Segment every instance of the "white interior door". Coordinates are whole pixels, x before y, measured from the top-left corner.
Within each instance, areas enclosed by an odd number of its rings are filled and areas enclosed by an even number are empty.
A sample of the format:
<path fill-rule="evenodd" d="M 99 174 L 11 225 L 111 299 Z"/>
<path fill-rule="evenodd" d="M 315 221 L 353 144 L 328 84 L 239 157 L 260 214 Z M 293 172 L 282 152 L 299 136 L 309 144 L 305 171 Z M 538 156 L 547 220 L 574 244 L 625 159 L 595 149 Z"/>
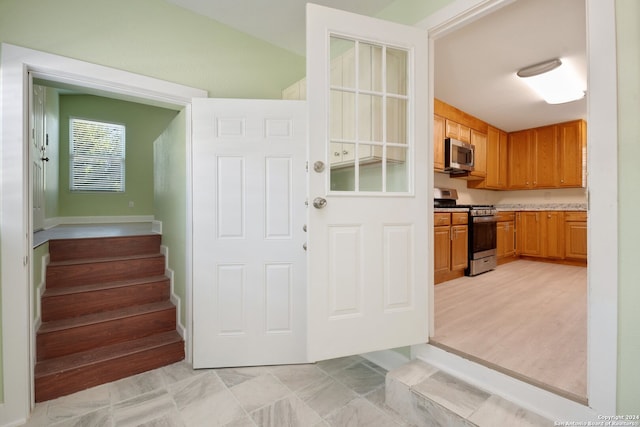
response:
<path fill-rule="evenodd" d="M 45 100 L 46 93 L 44 87 L 37 85 L 32 85 L 30 133 L 30 156 L 32 184 L 32 211 L 33 231 L 44 229 L 45 210 L 44 206 L 45 200 L 44 194 L 45 182 L 44 166 L 46 159 Z"/>
<path fill-rule="evenodd" d="M 428 248 L 427 187 L 433 184 L 428 168 L 428 102 L 427 35 L 425 31 L 310 4 L 307 8 L 307 69 L 309 121 L 308 225 L 309 359 L 318 360 L 428 342 L 428 286 L 432 263 Z"/>
<path fill-rule="evenodd" d="M 192 113 L 193 153 L 193 364 L 195 368 L 297 363 L 306 362 L 306 263 L 304 223 L 305 219 L 306 103 L 298 101 L 262 100 L 194 99 Z"/>

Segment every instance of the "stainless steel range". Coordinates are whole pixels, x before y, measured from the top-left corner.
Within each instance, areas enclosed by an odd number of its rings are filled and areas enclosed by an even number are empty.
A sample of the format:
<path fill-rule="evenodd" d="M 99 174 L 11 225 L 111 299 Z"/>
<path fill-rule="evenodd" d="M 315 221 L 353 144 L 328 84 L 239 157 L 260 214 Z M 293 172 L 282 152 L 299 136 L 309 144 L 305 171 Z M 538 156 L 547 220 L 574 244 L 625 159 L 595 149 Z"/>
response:
<path fill-rule="evenodd" d="M 457 204 L 457 191 L 453 189 L 436 188 L 434 191 L 434 206 L 437 208 L 454 208 L 466 211 L 468 215 L 469 238 L 468 245 L 468 266 L 464 274 L 471 277 L 491 270 L 495 268 L 497 264 L 496 252 L 497 242 L 497 211 L 493 205 L 463 205 Z"/>

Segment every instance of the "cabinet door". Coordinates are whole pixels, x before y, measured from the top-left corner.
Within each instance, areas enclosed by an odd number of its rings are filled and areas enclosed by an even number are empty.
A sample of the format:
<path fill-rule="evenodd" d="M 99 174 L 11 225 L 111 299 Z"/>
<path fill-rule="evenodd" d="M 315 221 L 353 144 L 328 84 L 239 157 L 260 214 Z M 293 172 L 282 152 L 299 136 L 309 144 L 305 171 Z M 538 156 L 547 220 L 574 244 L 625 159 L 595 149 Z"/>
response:
<path fill-rule="evenodd" d="M 497 189 L 503 189 L 507 187 L 507 166 L 508 162 L 507 151 L 507 144 L 508 142 L 507 133 L 496 128 L 489 126 L 488 128 L 486 154 L 486 175 L 485 182 L 486 188 Z"/>
<path fill-rule="evenodd" d="M 559 187 L 582 187 L 584 182 L 585 149 L 586 125 L 583 120 L 559 124 L 558 127 L 560 175 L 559 182 Z"/>
<path fill-rule="evenodd" d="M 486 155 L 487 135 L 481 133 L 475 130 L 471 129 L 470 132 L 470 138 L 471 142 L 475 147 L 475 155 L 474 162 L 475 160 L 474 171 L 470 174 L 477 177 L 482 178 L 486 177 L 487 172 L 486 159 Z"/>
<path fill-rule="evenodd" d="M 434 114 L 434 169 L 438 171 L 444 170 L 444 150 L 445 128 L 445 119 L 442 117 Z"/>
<path fill-rule="evenodd" d="M 560 211 L 549 211 L 547 212 L 542 212 L 542 222 L 544 226 L 543 240 L 546 244 L 542 255 L 549 258 L 556 258 L 563 259 L 565 250 L 564 235 L 564 212 Z"/>
<path fill-rule="evenodd" d="M 451 270 L 453 271 L 463 269 L 468 266 L 468 225 L 457 225 L 451 227 Z"/>
<path fill-rule="evenodd" d="M 531 130 L 526 130 L 510 133 L 508 141 L 508 187 L 511 189 L 523 189 L 531 187 L 530 177 L 531 141 Z"/>
<path fill-rule="evenodd" d="M 505 223 L 506 229 L 504 239 L 504 255 L 506 257 L 515 255 L 515 221 L 509 221 Z"/>
<path fill-rule="evenodd" d="M 434 229 L 434 273 L 447 272 L 450 270 L 451 261 L 450 254 L 450 226 L 436 226 Z"/>
<path fill-rule="evenodd" d="M 470 143 L 470 129 L 469 127 L 453 121 L 446 119 L 445 124 L 445 133 L 446 137 L 457 139 L 464 142 Z"/>
<path fill-rule="evenodd" d="M 565 222 L 565 258 L 580 259 L 587 260 L 587 221 L 576 221 L 574 222 Z"/>
<path fill-rule="evenodd" d="M 518 249 L 520 254 L 532 256 L 542 256 L 540 219 L 541 213 L 539 212 L 518 212 Z"/>
<path fill-rule="evenodd" d="M 532 187 L 537 188 L 550 188 L 557 187 L 559 182 L 558 173 L 558 155 L 557 132 L 557 127 L 553 125 L 534 129 L 532 130 L 533 144 L 532 169 L 533 173 L 532 180 L 533 178 Z"/>

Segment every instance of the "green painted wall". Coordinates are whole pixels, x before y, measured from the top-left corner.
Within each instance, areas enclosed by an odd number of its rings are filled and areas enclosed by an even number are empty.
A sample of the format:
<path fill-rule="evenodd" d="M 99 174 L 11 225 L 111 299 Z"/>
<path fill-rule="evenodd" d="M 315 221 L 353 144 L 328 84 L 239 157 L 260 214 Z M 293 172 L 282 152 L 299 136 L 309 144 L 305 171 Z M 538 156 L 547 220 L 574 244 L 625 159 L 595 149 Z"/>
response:
<path fill-rule="evenodd" d="M 618 390 L 617 409 L 619 414 L 640 415 L 640 312 L 640 271 L 638 267 L 638 242 L 640 242 L 640 230 L 637 219 L 640 208 L 640 192 L 637 187 L 640 182 L 640 171 L 637 160 L 640 156 L 640 78 L 640 3 L 636 0 L 616 0 L 618 74 L 618 150 L 619 168 L 618 172 L 619 194 L 619 287 L 618 376 Z"/>
<path fill-rule="evenodd" d="M 153 215 L 153 142 L 175 116 L 176 111 L 124 101 L 88 95 L 61 95 L 60 100 L 60 153 L 58 215 L 62 217 L 77 216 L 106 216 Z M 124 124 L 126 129 L 125 193 L 88 192 L 70 192 L 69 187 L 69 121 L 70 117 L 107 121 Z M 134 207 L 129 207 L 129 201 L 134 201 Z"/>
<path fill-rule="evenodd" d="M 375 16 L 383 19 L 409 25 L 413 25 L 422 20 L 436 11 L 453 2 L 453 0 L 398 0 L 385 8 Z"/>
<path fill-rule="evenodd" d="M 162 0 L 117 0 L 101 1 L 67 0 L 46 1 L 38 0 L 1 0 L 0 5 L 0 41 L 104 65 L 207 90 L 212 97 L 267 98 L 281 98 L 281 90 L 304 75 L 305 59 L 299 56 L 221 24 L 211 19 L 193 13 Z"/>
<path fill-rule="evenodd" d="M 169 248 L 169 268 L 174 271 L 173 292 L 181 298 L 181 312 L 180 321 L 183 326 L 187 326 L 186 319 L 186 235 L 187 217 L 186 213 L 187 201 L 186 143 L 185 139 L 186 131 L 185 111 L 179 114 L 154 142 L 154 211 L 156 219 L 162 221 L 163 229 L 162 244 Z"/>

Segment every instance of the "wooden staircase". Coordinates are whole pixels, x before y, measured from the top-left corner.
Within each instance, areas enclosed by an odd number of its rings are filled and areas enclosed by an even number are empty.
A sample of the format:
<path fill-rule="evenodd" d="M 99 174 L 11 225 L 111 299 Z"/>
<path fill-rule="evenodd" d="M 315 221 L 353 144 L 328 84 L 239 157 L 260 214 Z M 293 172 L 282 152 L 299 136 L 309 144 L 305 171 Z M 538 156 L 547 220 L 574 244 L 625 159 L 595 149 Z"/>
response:
<path fill-rule="evenodd" d="M 51 240 L 49 244 L 50 260 L 46 275 L 46 290 L 41 299 L 42 323 L 36 335 L 35 402 L 44 401 L 180 361 L 184 358 L 184 342 L 176 330 L 176 307 L 169 301 L 170 283 L 165 274 L 165 258 L 160 252 L 161 235 Z"/>

